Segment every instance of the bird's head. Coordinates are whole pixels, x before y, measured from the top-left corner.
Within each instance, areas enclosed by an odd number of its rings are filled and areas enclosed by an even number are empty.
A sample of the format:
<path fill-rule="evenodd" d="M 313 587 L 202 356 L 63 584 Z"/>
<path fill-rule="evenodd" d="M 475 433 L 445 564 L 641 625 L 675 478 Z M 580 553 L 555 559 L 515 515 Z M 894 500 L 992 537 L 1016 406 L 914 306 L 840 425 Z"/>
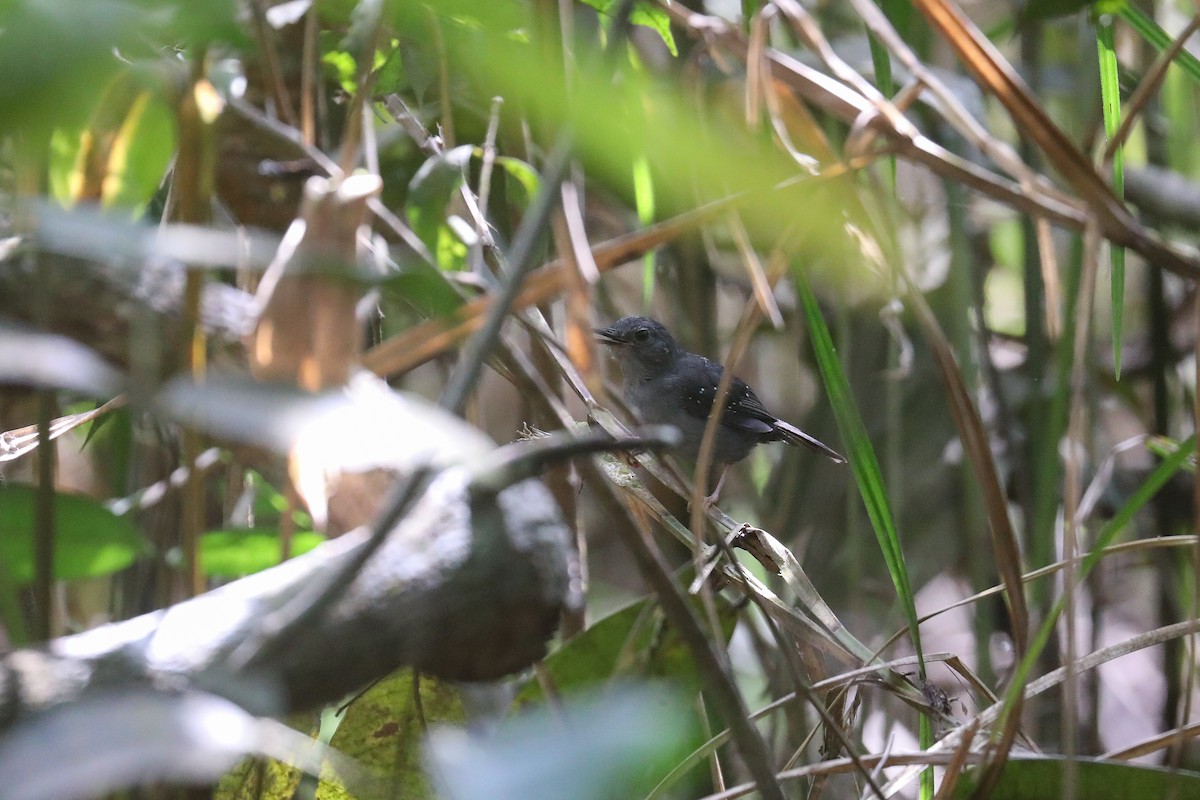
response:
<path fill-rule="evenodd" d="M 665 370 L 680 353 L 680 348 L 666 328 L 658 322 L 647 317 L 627 316 L 618 320 L 608 327 L 594 330 L 599 340 L 610 348 L 625 370 L 633 369 L 635 373 L 644 376 L 657 374 Z"/>

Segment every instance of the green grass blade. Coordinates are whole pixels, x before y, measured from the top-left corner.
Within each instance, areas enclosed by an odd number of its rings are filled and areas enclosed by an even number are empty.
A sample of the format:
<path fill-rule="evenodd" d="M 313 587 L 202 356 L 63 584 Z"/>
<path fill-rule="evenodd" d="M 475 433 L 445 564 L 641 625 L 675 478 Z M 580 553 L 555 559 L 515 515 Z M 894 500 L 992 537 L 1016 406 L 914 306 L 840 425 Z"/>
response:
<path fill-rule="evenodd" d="M 1106 136 L 1110 141 L 1121 125 L 1121 111 L 1118 67 L 1111 19 L 1103 17 L 1097 21 L 1097 42 L 1103 113 Z M 1112 339 L 1115 376 L 1119 381 L 1121 370 L 1121 341 L 1123 329 L 1124 288 L 1125 278 L 1125 252 L 1123 247 L 1110 245 L 1112 309 Z M 1114 193 L 1119 197 L 1123 197 L 1123 147 L 1118 146 L 1112 156 L 1113 186 Z"/>
<path fill-rule="evenodd" d="M 924 676 L 923 651 L 921 645 L 914 598 L 904 557 L 877 458 L 838 358 L 829 330 L 822 316 L 816 300 L 803 273 L 796 270 L 796 281 L 810 333 L 814 352 L 827 394 L 846 444 L 850 463 L 869 518 L 878 540 L 888 569 L 894 583 L 916 652 L 921 662 L 921 675 Z"/>
<path fill-rule="evenodd" d="M 1117 11 L 1119 15 L 1159 52 L 1166 50 L 1173 43 L 1173 37 L 1169 34 L 1135 5 L 1131 3 L 1122 3 Z M 1200 84 L 1200 60 L 1184 48 L 1174 60 L 1192 80 Z"/>
<path fill-rule="evenodd" d="M 635 198 L 636 212 L 640 223 L 645 227 L 655 222 L 656 212 L 654 185 L 648 160 L 643 154 L 632 163 L 632 178 Z M 642 304 L 644 310 L 649 311 L 654 294 L 656 273 L 656 250 L 652 250 L 643 255 L 643 266 L 642 287 L 643 291 Z"/>
<path fill-rule="evenodd" d="M 890 61 L 890 55 L 886 47 L 874 36 L 867 34 L 877 87 L 883 95 L 889 98 L 893 97 L 895 93 L 895 86 Z M 895 192 L 896 183 L 897 165 L 895 156 L 888 156 L 886 160 L 888 184 Z"/>

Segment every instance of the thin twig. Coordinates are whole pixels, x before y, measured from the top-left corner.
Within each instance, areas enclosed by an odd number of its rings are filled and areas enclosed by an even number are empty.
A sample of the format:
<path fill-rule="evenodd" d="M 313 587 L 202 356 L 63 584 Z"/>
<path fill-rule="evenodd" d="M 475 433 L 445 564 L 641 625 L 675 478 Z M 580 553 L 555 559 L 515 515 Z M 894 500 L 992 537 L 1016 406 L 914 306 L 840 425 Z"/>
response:
<path fill-rule="evenodd" d="M 510 268 L 501 290 L 489 308 L 483 326 L 466 344 L 460 364 L 448 382 L 441 399 L 441 406 L 460 416 L 504 321 L 522 288 L 525 275 L 531 269 L 534 246 L 545 228 L 551 211 L 557 201 L 560 185 L 569 162 L 569 137 L 562 136 L 548 162 L 537 199 L 526 215 L 514 239 L 509 260 Z"/>

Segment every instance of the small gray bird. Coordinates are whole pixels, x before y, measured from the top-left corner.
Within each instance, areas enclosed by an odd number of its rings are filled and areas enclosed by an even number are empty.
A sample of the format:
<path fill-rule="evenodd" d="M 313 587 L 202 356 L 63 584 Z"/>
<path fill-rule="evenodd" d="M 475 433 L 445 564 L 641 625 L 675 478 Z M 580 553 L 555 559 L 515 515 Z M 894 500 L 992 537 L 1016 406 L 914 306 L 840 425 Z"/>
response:
<path fill-rule="evenodd" d="M 653 319 L 628 315 L 608 327 L 595 330 L 600 341 L 611 348 L 622 368 L 624 396 L 646 422 L 675 425 L 683 435 L 679 453 L 692 460 L 697 458 L 706 424 L 724 368 L 706 357 L 683 350 L 663 325 Z M 770 413 L 749 386 L 734 376 L 715 437 L 712 460 L 723 467 L 716 489 L 708 499 L 709 504 L 715 501 L 724 479 L 724 467 L 745 458 L 758 443 L 778 441 L 807 446 L 837 463 L 846 463 L 844 457 L 818 440 Z"/>

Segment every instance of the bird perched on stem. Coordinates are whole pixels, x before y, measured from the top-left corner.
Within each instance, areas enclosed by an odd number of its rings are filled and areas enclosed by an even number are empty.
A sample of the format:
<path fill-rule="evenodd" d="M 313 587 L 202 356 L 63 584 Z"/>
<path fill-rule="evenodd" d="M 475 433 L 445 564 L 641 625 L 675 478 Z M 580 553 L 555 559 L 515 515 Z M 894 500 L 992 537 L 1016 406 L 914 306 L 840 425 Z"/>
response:
<path fill-rule="evenodd" d="M 698 456 L 706 425 L 724 370 L 719 363 L 682 349 L 662 324 L 648 317 L 628 316 L 595 331 L 600 341 L 611 349 L 623 369 L 623 395 L 647 423 L 671 424 L 681 430 L 682 438 L 678 451 L 693 462 Z M 820 453 L 836 463 L 845 463 L 846 459 L 828 446 L 768 411 L 751 388 L 739 378 L 733 377 L 712 448 L 712 461 L 723 469 L 716 488 L 706 501 L 709 505 L 715 501 L 729 465 L 745 458 L 758 443 L 779 441 L 796 446 L 802 445 Z"/>

